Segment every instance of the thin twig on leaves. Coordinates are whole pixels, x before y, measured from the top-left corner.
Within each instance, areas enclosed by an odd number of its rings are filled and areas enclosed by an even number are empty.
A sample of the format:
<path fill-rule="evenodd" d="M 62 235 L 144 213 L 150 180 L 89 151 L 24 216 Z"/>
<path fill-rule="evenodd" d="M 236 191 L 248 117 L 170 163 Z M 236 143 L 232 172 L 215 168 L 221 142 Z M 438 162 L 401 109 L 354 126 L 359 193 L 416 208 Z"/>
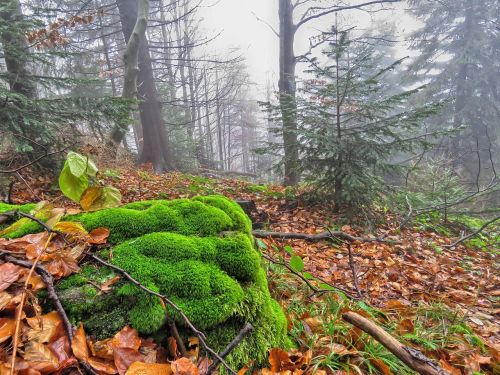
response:
<path fill-rule="evenodd" d="M 15 322 L 14 338 L 13 342 L 12 357 L 11 362 L 10 375 L 15 375 L 16 358 L 19 342 L 19 333 L 21 326 L 22 314 L 26 300 L 26 296 L 28 292 L 29 287 L 29 283 L 32 277 L 36 267 L 40 259 L 45 252 L 52 238 L 52 234 L 50 234 L 46 241 L 42 250 L 30 265 L 29 270 L 24 286 L 20 302 L 16 309 Z"/>
<path fill-rule="evenodd" d="M 245 323 L 247 324 L 241 329 L 239 333 L 226 347 L 219 355 L 223 358 L 226 358 L 239 344 L 245 337 L 247 335 L 253 330 L 253 326 L 249 323 Z M 209 375 L 216 369 L 219 364 L 219 362 L 217 359 L 209 366 L 205 375 Z"/>
<path fill-rule="evenodd" d="M 310 241 L 318 241 L 327 240 L 331 238 L 332 234 L 336 237 L 341 238 L 345 240 L 353 242 L 357 241 L 367 243 L 376 242 L 396 244 L 400 242 L 389 240 L 384 240 L 383 237 L 371 238 L 366 238 L 354 236 L 342 231 L 326 231 L 318 234 L 296 233 L 278 232 L 266 231 L 254 230 L 252 233 L 254 237 L 259 238 L 273 238 L 286 240 L 287 239 L 298 239 Z"/>
<path fill-rule="evenodd" d="M 177 345 L 182 356 L 188 358 L 188 355 L 184 342 L 181 337 L 179 333 L 176 325 L 174 320 L 170 317 L 167 317 L 167 322 L 169 326 L 171 332 L 177 343 Z"/>
<path fill-rule="evenodd" d="M 356 266 L 353 255 L 352 250 L 351 244 L 347 243 L 349 259 L 349 265 L 352 272 L 353 278 L 353 283 L 356 290 L 359 298 L 362 299 L 363 295 L 359 287 L 357 271 L 356 270 Z"/>
<path fill-rule="evenodd" d="M 146 287 L 134 278 L 127 272 L 119 267 L 107 262 L 95 255 L 91 255 L 91 258 L 105 266 L 118 272 L 122 275 L 129 281 L 141 289 L 150 294 L 159 298 L 175 310 L 182 318 L 185 323 L 194 333 L 199 339 L 204 348 L 208 352 L 222 364 L 231 374 L 236 375 L 236 373 L 215 350 L 210 347 L 206 342 L 207 338 L 205 334 L 196 328 L 180 307 L 179 307 L 172 301 L 165 296 Z"/>
<path fill-rule="evenodd" d="M 68 338 L 70 343 L 72 342 L 74 334 L 74 329 L 57 294 L 55 289 L 53 276 L 40 264 L 36 264 L 34 268 L 37 273 L 42 279 L 47 289 L 48 296 L 62 320 Z M 33 263 L 10 256 L 9 253 L 1 251 L 0 255 L 5 261 L 24 267 L 29 268 L 33 268 Z M 79 364 L 91 375 L 97 375 L 97 374 L 88 363 L 79 360 Z"/>
<path fill-rule="evenodd" d="M 318 288 L 315 286 L 306 278 L 300 273 L 292 269 L 290 265 L 285 262 L 281 262 L 271 257 L 266 254 L 262 254 L 262 257 L 267 260 L 274 264 L 279 265 L 284 267 L 288 270 L 294 275 L 301 279 L 313 292 L 313 296 L 315 294 L 330 293 L 339 291 L 345 294 L 347 298 L 352 299 L 358 299 L 354 296 L 348 291 L 340 287 L 330 284 L 320 277 L 314 276 L 314 278 L 323 283 L 336 290 L 322 289 Z"/>
<path fill-rule="evenodd" d="M 465 241 L 479 234 L 486 228 L 497 221 L 500 220 L 500 215 L 496 217 L 483 224 L 479 229 L 468 235 L 462 237 L 456 241 L 449 245 L 444 245 L 443 247 L 447 248 L 451 248 L 456 246 Z"/>
<path fill-rule="evenodd" d="M 63 232 L 58 231 L 51 228 L 45 223 L 40 219 L 30 214 L 25 213 L 18 210 L 14 210 L 14 211 L 3 212 L 0 216 L 0 223 L 2 223 L 3 218 L 12 218 L 16 216 L 19 216 L 27 218 L 37 223 L 46 231 L 50 234 L 56 234 L 61 236 L 66 243 L 68 243 L 66 236 Z"/>

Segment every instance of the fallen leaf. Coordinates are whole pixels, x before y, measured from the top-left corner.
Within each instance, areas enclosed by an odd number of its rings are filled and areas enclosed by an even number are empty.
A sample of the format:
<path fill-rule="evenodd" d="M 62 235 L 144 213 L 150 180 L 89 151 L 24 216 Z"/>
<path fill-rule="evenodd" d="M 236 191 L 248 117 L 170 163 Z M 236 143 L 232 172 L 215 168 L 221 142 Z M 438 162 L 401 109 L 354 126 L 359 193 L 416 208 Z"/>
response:
<path fill-rule="evenodd" d="M 144 362 L 144 356 L 139 353 L 136 349 L 128 348 L 115 348 L 113 354 L 114 352 L 114 362 L 119 374 L 124 375 L 127 371 L 130 366 L 135 362 Z"/>
<path fill-rule="evenodd" d="M 110 233 L 109 229 L 105 228 L 96 228 L 89 233 L 88 238 L 88 243 L 91 244 L 97 245 L 101 244 L 105 244 L 107 241 L 108 236 L 109 237 Z"/>
<path fill-rule="evenodd" d="M 138 332 L 134 329 L 128 326 L 126 326 L 119 332 L 115 335 L 111 341 L 111 345 L 116 348 L 130 348 L 136 350 L 140 348 L 141 344 L 141 340 L 138 335 Z"/>
<path fill-rule="evenodd" d="M 89 365 L 100 374 L 106 374 L 113 375 L 118 373 L 118 372 L 113 362 L 104 359 L 93 357 L 92 357 L 88 359 L 88 361 Z"/>
<path fill-rule="evenodd" d="M 370 362 L 372 362 L 380 371 L 383 375 L 393 375 L 393 374 L 389 366 L 382 360 L 378 358 L 370 358 Z"/>
<path fill-rule="evenodd" d="M 58 370 L 60 366 L 60 363 L 56 355 L 51 351 L 49 347 L 39 342 L 31 341 L 26 344 L 24 353 L 23 358 L 28 363 L 30 367 L 38 371 L 42 374 L 49 374 L 54 372 Z"/>
<path fill-rule="evenodd" d="M 14 319 L 4 318 L 0 318 L 0 343 L 2 343 L 11 338 L 15 331 L 15 328 L 16 324 Z"/>
<path fill-rule="evenodd" d="M 82 361 L 88 361 L 89 357 L 89 352 L 86 340 L 86 337 L 84 329 L 83 324 L 81 324 L 77 330 L 74 335 L 73 340 L 71 344 L 72 351 L 76 358 Z"/>
<path fill-rule="evenodd" d="M 199 371 L 196 365 L 187 358 L 181 358 L 171 363 L 171 368 L 173 372 L 174 375 L 199 375 Z"/>
<path fill-rule="evenodd" d="M 65 333 L 64 332 L 62 321 L 59 315 L 55 310 L 49 313 L 40 317 L 27 318 L 26 320 L 30 329 L 27 333 L 27 337 L 29 341 L 36 341 L 40 343 L 49 343 L 56 340 Z"/>
<path fill-rule="evenodd" d="M 11 284 L 15 282 L 24 274 L 25 270 L 23 267 L 18 266 L 11 263 L 4 263 L 0 265 L 0 291 L 3 291 L 10 287 Z"/>
<path fill-rule="evenodd" d="M 172 373 L 171 365 L 169 364 L 144 363 L 138 362 L 134 362 L 129 368 L 126 373 L 126 375 L 171 375 Z"/>

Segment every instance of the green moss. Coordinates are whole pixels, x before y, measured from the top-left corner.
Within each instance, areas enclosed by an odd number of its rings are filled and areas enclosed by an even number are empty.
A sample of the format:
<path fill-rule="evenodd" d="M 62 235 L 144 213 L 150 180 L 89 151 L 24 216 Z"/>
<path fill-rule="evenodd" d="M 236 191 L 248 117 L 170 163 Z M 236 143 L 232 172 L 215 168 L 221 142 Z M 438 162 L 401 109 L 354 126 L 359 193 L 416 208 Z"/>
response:
<path fill-rule="evenodd" d="M 206 196 L 202 197 L 197 197 L 193 199 L 220 209 L 226 213 L 233 221 L 233 225 L 232 230 L 239 231 L 243 232 L 251 236 L 252 228 L 252 223 L 249 217 L 245 213 L 241 207 L 237 203 L 222 196 Z"/>
<path fill-rule="evenodd" d="M 115 246 L 110 250 L 102 250 L 109 261 L 123 269 L 145 286 L 168 297 L 179 306 L 197 328 L 205 330 L 212 345 L 219 350 L 223 349 L 248 321 L 255 329 L 231 354 L 227 361 L 238 369 L 253 358 L 260 364 L 265 364 L 268 349 L 272 347 L 287 347 L 286 318 L 280 307 L 270 296 L 265 272 L 261 266 L 259 253 L 254 249 L 250 220 L 236 203 L 221 196 L 210 196 L 170 201 L 158 200 L 131 203 L 122 207 L 64 217 L 68 221 L 79 221 L 89 231 L 99 227 L 107 227 L 110 231 L 109 242 Z M 103 293 L 98 287 L 117 275 L 114 271 L 100 265 L 87 264 L 79 273 L 61 281 L 55 287 L 73 324 L 83 322 L 88 332 L 101 339 L 111 336 L 127 324 L 150 336 L 166 331 L 165 317 L 170 315 L 187 335 L 191 334 L 179 314 L 160 300 L 123 279 L 113 286 L 109 293 Z"/>
<path fill-rule="evenodd" d="M 24 213 L 28 213 L 35 209 L 36 205 L 35 203 L 31 203 L 22 205 L 13 205 L 5 203 L 0 202 L 0 213 L 16 210 L 20 210 L 19 211 Z"/>

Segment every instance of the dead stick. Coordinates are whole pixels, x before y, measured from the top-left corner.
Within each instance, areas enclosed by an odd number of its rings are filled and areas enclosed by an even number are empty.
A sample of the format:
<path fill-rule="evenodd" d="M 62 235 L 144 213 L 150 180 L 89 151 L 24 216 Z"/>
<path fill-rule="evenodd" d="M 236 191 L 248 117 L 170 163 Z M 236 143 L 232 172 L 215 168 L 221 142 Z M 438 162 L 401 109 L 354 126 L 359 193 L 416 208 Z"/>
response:
<path fill-rule="evenodd" d="M 171 332 L 177 343 L 180 352 L 182 356 L 188 358 L 188 354 L 184 343 L 179 333 L 176 325 L 174 320 L 172 318 L 168 317 L 167 316 L 167 321 Z"/>
<path fill-rule="evenodd" d="M 241 329 L 239 333 L 226 347 L 219 355 L 222 359 L 228 356 L 244 338 L 248 334 L 253 330 L 253 326 L 249 323 L 245 323 L 247 324 Z M 216 368 L 220 362 L 216 358 L 213 363 L 209 367 L 207 370 L 206 375 L 210 375 Z"/>
<path fill-rule="evenodd" d="M 357 241 L 366 243 L 375 242 L 390 243 L 397 244 L 400 242 L 396 241 L 385 240 L 381 238 L 364 238 L 351 235 L 345 232 L 339 231 L 328 231 L 316 234 L 298 233 L 276 232 L 270 231 L 266 231 L 254 230 L 252 233 L 254 237 L 259 238 L 274 238 L 286 240 L 287 239 L 298 239 L 310 241 L 317 241 L 328 240 L 333 236 L 341 238 L 345 240 L 353 242 Z"/>
<path fill-rule="evenodd" d="M 383 329 L 373 322 L 354 312 L 350 311 L 342 315 L 344 320 L 362 330 L 378 341 L 397 357 L 413 370 L 423 375 L 450 375 L 449 373 L 441 368 L 430 359 L 424 355 L 419 351 L 404 345 L 388 333 Z"/>
<path fill-rule="evenodd" d="M 353 278 L 353 283 L 356 290 L 359 298 L 362 299 L 363 295 L 359 287 L 358 281 L 358 277 L 356 269 L 356 267 L 352 251 L 351 243 L 347 243 L 349 259 L 349 264 L 352 272 Z"/>

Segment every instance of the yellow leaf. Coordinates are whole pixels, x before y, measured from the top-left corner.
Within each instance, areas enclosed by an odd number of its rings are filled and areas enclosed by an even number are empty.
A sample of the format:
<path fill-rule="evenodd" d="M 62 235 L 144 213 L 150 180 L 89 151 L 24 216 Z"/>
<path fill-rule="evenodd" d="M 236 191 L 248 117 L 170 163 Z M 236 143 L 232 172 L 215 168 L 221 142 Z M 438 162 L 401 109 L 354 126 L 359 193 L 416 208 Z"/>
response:
<path fill-rule="evenodd" d="M 82 234 L 87 235 L 88 232 L 86 231 L 80 223 L 72 222 L 59 222 L 52 228 L 55 230 L 63 233 L 72 234 Z"/>
<path fill-rule="evenodd" d="M 83 210 L 88 211 L 94 202 L 99 199 L 102 194 L 102 188 L 99 186 L 91 186 L 86 189 L 82 195 L 82 196 L 80 200 L 80 204 L 83 209 Z"/>

